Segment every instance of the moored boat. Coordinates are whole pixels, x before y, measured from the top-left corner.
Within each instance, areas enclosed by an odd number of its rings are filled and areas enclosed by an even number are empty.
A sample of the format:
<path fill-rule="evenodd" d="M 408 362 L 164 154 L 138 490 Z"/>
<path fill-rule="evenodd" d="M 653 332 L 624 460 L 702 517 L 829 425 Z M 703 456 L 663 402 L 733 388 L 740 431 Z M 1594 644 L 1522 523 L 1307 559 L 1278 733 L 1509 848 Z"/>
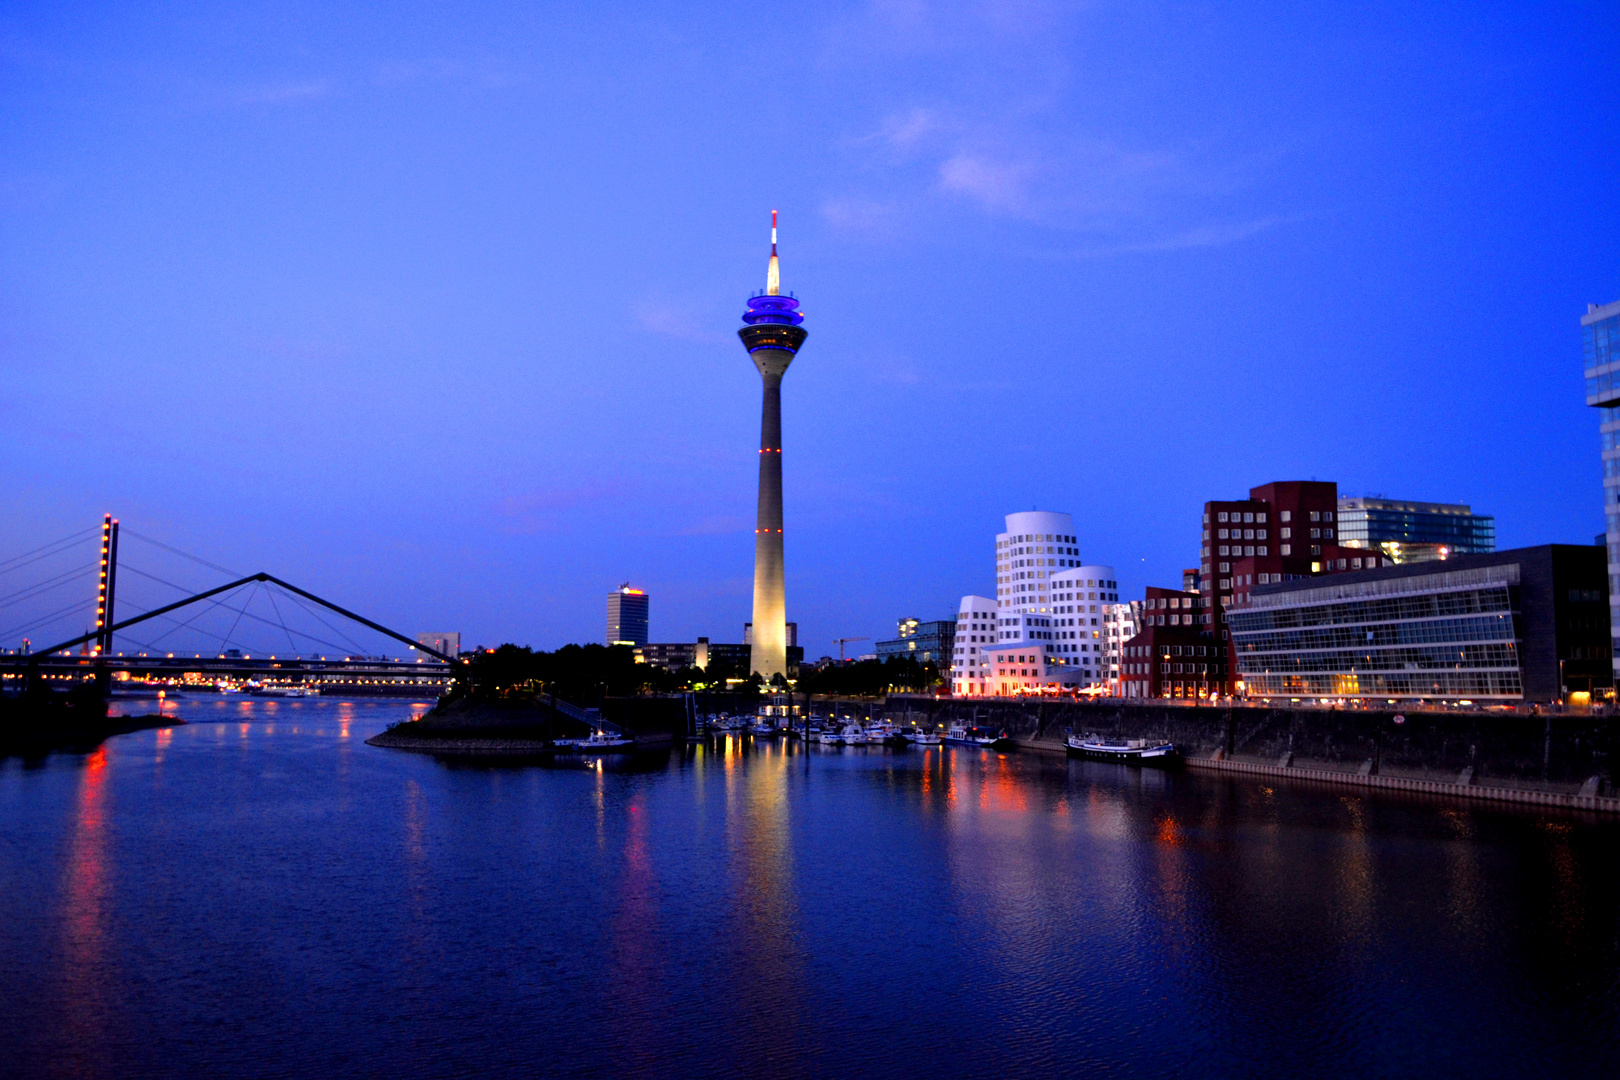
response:
<path fill-rule="evenodd" d="M 1101 760 L 1147 764 L 1165 764 L 1175 760 L 1176 750 L 1173 744 L 1166 740 L 1140 739 L 1105 739 L 1095 735 L 1070 735 L 1067 739 L 1068 754 Z"/>
<path fill-rule="evenodd" d="M 942 741 L 949 744 L 974 746 L 985 748 L 1002 748 L 1011 744 L 1010 738 L 1004 730 L 997 732 L 989 728 L 968 725 L 960 723 L 952 723 Z"/>
<path fill-rule="evenodd" d="M 626 752 L 635 749 L 636 739 L 620 734 L 612 734 L 600 730 L 592 733 L 589 737 L 578 740 L 572 748 L 575 752 L 588 753 Z"/>
<path fill-rule="evenodd" d="M 864 728 L 858 723 L 853 721 L 844 724 L 836 731 L 825 731 L 821 734 L 820 741 L 823 745 L 853 746 L 865 744 L 868 740 Z"/>

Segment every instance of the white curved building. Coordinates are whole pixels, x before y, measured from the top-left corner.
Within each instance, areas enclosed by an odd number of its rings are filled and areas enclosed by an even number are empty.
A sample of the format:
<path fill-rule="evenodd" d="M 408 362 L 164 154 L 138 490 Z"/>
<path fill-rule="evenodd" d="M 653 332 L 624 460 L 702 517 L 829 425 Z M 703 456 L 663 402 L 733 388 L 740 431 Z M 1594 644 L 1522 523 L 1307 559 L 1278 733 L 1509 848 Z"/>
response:
<path fill-rule="evenodd" d="M 996 538 L 997 599 L 965 596 L 958 611 L 957 637 L 952 660 L 952 692 L 962 696 L 1000 696 L 1038 688 L 1077 689 L 1109 680 L 1103 621 L 1105 605 L 1118 600 L 1118 581 L 1113 567 L 1084 563 L 1076 546 L 1071 514 L 1030 510 L 1006 516 L 1007 529 Z M 993 607 L 993 627 L 987 632 L 973 628 L 987 626 Z"/>

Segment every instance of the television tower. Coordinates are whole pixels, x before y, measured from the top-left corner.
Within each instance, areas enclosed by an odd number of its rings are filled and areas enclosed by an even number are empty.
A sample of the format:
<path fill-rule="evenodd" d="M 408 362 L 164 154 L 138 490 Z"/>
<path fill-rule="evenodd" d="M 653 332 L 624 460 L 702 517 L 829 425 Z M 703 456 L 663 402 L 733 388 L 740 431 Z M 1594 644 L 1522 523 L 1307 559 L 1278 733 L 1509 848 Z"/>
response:
<path fill-rule="evenodd" d="M 781 442 L 781 380 L 807 336 L 797 298 L 781 295 L 776 232 L 777 211 L 773 210 L 766 290 L 746 301 L 749 309 L 743 316 L 744 326 L 738 332 L 763 380 L 763 399 L 750 660 L 751 669 L 769 680 L 776 675 L 787 676 Z"/>

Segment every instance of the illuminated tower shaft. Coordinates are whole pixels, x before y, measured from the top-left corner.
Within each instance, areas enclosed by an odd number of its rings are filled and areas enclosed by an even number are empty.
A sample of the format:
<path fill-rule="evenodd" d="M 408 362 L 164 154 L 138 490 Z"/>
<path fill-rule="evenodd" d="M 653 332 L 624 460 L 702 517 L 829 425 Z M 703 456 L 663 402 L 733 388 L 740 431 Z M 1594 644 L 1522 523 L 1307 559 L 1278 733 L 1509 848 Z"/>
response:
<path fill-rule="evenodd" d="M 776 213 L 772 215 L 772 246 L 765 292 L 750 299 L 739 334 L 763 380 L 763 393 L 750 668 L 767 679 L 787 673 L 782 473 L 781 404 L 780 386 L 784 375 L 806 337 L 797 299 L 779 294 L 779 267 L 776 249 Z"/>

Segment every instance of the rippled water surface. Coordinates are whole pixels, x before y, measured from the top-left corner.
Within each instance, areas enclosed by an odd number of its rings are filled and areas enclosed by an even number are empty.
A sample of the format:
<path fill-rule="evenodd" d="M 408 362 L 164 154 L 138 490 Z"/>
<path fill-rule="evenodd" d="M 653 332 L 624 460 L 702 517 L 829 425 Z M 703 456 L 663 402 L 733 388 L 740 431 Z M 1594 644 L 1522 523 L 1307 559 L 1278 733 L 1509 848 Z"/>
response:
<path fill-rule="evenodd" d="M 476 765 L 366 747 L 363 740 L 421 705 L 199 698 L 166 704 L 192 724 L 115 738 L 94 754 L 0 762 L 0 1068 L 5 1076 L 748 1076 L 753 1077 L 1614 1075 L 1620 1068 L 1620 826 L 1585 817 L 1394 798 L 980 751 L 799 748 L 725 740 L 630 764 Z"/>

